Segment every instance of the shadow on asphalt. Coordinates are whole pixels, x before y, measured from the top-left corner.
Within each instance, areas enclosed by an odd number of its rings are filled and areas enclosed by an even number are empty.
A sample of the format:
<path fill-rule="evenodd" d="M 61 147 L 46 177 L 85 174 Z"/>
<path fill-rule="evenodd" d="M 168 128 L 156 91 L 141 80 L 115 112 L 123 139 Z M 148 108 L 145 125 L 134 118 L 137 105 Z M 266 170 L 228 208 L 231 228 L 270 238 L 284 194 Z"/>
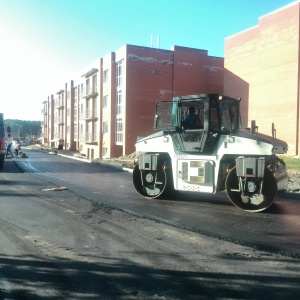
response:
<path fill-rule="evenodd" d="M 23 173 L 23 172 L 16 164 L 14 160 L 14 158 L 6 158 L 4 162 L 4 165 L 2 170 L 0 170 L 0 173 Z"/>
<path fill-rule="evenodd" d="M 144 266 L 136 263 L 130 259 L 130 252 L 127 258 L 122 259 L 98 255 L 84 258 L 89 261 L 56 257 L 52 257 L 47 260 L 39 260 L 28 255 L 16 256 L 0 255 L 1 272 L 7 281 L 17 283 L 18 289 L 0 290 L 0 299 L 47 299 L 41 296 L 42 291 L 49 291 L 49 288 L 60 293 L 62 299 L 66 299 L 72 295 L 78 295 L 73 299 L 222 299 L 296 299 L 300 295 L 299 280 L 298 276 L 292 275 L 284 277 L 279 274 L 258 273 L 246 274 L 242 271 L 238 274 L 229 272 L 224 273 L 217 270 L 213 272 L 208 272 L 202 269 L 200 264 L 198 271 L 175 270 L 162 269 L 159 263 L 157 267 Z M 242 260 L 250 260 L 246 257 L 241 257 L 236 253 L 230 253 L 218 258 L 225 259 L 235 266 Z M 139 253 L 143 257 L 156 257 L 156 261 L 165 261 L 167 253 L 146 253 Z M 261 263 L 285 264 L 289 265 L 290 261 L 284 258 L 280 261 L 269 258 L 261 258 Z"/>

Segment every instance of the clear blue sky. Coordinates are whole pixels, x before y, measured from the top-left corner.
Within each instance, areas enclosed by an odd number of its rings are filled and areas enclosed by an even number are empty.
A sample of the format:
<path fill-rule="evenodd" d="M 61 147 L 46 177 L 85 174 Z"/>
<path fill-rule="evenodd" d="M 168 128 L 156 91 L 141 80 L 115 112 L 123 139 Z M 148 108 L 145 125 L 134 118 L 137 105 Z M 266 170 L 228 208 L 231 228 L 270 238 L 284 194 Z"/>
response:
<path fill-rule="evenodd" d="M 169 49 L 174 45 L 190 47 L 208 50 L 208 55 L 224 57 L 224 39 L 232 35 L 258 24 L 258 18 L 295 1 L 292 0 L 0 0 L 0 93 L 1 109 L 6 119 L 42 120 L 41 110 L 43 101 L 50 95 L 63 88 L 65 83 L 78 78 L 84 68 L 98 58 L 121 47 L 125 44 L 131 44 L 150 47 L 150 36 L 154 35 L 153 47 L 157 46 L 156 37 L 160 35 L 160 48 Z"/>

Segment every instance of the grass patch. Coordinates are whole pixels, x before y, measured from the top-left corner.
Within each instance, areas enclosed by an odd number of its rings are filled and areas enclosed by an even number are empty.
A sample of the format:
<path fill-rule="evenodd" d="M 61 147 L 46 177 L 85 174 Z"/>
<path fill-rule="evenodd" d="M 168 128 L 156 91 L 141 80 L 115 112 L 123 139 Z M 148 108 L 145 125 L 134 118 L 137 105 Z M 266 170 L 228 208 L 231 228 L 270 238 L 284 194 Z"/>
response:
<path fill-rule="evenodd" d="M 284 161 L 286 165 L 287 170 L 290 171 L 299 172 L 300 174 L 300 159 L 296 158 L 294 158 L 286 156 L 278 156 Z"/>

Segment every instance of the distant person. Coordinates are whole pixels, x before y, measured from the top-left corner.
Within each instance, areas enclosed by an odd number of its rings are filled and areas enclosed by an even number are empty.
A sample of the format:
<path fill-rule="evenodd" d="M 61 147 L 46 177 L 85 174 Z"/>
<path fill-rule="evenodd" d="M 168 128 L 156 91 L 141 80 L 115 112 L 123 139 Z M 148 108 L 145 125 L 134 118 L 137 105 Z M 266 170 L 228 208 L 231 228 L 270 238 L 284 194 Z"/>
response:
<path fill-rule="evenodd" d="M 18 156 L 21 149 L 21 147 L 20 143 L 17 143 L 14 149 L 16 154 L 16 156 Z"/>
<path fill-rule="evenodd" d="M 201 123 L 199 118 L 198 115 L 195 114 L 195 108 L 193 107 L 189 107 L 188 110 L 188 115 L 185 117 L 184 122 L 184 126 L 188 129 L 194 129 L 201 128 Z"/>
<path fill-rule="evenodd" d="M 13 157 L 13 154 L 11 150 L 12 144 L 13 143 L 9 143 L 7 144 L 6 153 L 6 158 L 10 152 L 11 157 Z"/>

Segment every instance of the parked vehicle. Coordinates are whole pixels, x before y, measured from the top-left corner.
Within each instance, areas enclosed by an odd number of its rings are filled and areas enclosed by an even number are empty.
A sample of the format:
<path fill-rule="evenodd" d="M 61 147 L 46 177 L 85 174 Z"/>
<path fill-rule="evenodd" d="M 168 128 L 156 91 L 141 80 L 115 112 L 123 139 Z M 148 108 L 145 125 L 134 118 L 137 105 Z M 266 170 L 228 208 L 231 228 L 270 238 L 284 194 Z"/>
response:
<path fill-rule="evenodd" d="M 133 171 L 133 184 L 139 194 L 148 198 L 161 198 L 171 191 L 188 191 L 200 193 L 215 193 L 225 190 L 229 198 L 235 206 L 247 211 L 254 212 L 265 210 L 275 201 L 277 191 L 287 189 L 288 180 L 284 162 L 277 155 L 286 153 L 288 149 L 287 143 L 275 137 L 275 130 L 273 125 L 272 137 L 259 133 L 254 120 L 250 129 L 242 129 L 240 114 L 240 100 L 217 94 L 201 94 L 189 96 L 176 97 L 171 101 L 162 101 L 156 103 L 155 129 L 161 131 L 141 139 L 136 144 L 136 151 L 141 153 Z M 190 128 L 186 121 L 189 107 L 200 120 L 196 128 Z"/>
<path fill-rule="evenodd" d="M 5 135 L 4 120 L 3 113 L 0 113 L 0 169 L 3 169 L 5 155 L 6 153 L 6 148 Z"/>

